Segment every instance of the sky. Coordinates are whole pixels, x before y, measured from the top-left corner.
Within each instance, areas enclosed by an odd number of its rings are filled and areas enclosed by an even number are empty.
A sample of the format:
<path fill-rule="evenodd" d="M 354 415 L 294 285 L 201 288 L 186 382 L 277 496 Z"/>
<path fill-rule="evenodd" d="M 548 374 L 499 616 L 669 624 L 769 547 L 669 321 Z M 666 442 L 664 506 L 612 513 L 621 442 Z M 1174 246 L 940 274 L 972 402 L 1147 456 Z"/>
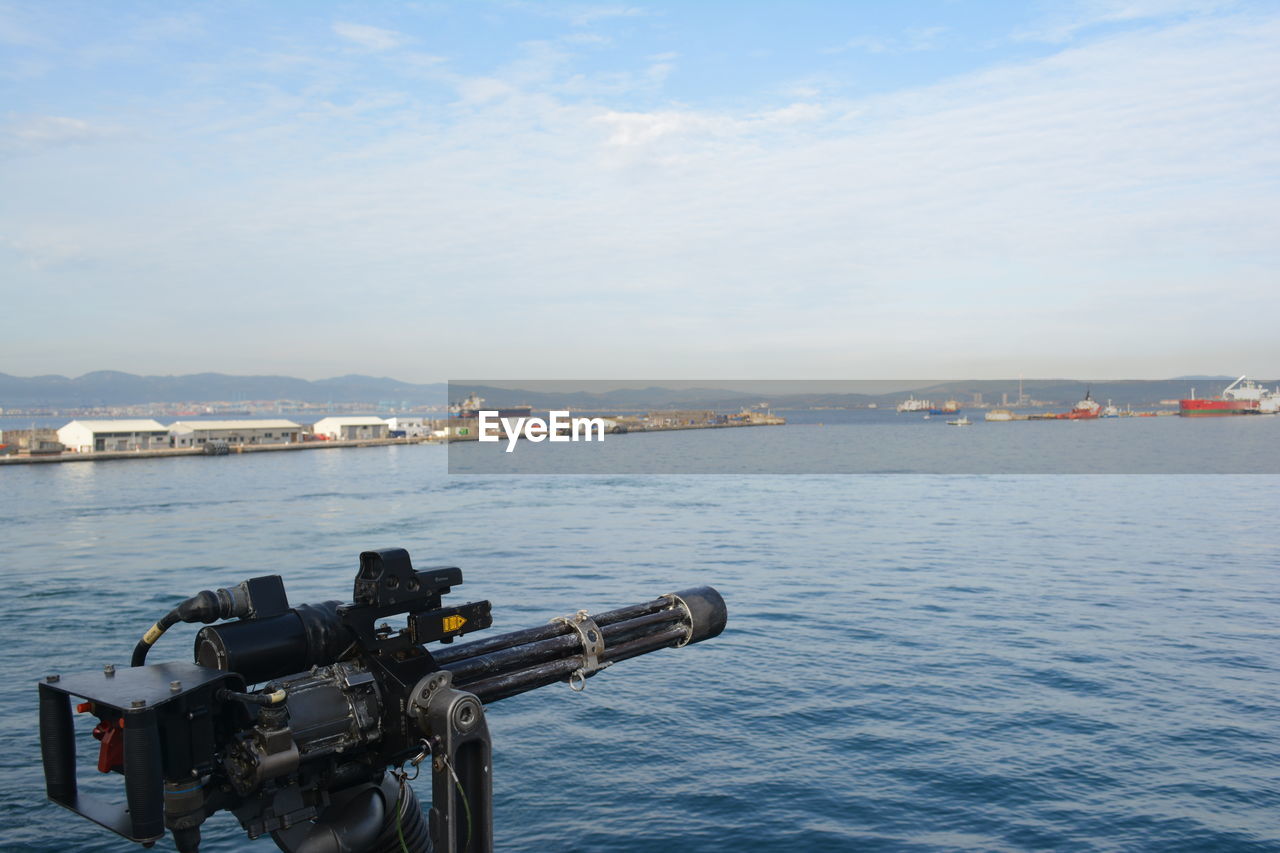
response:
<path fill-rule="evenodd" d="M 1157 378 L 1189 374 L 1280 376 L 1280 4 L 1199 0 L 1085 0 L 1059 3 L 923 2 L 324 3 L 0 2 L 0 373 L 77 375 L 102 368 L 145 374 L 215 372 L 320 378 L 357 372 L 425 383 L 463 376 L 538 378 Z"/>

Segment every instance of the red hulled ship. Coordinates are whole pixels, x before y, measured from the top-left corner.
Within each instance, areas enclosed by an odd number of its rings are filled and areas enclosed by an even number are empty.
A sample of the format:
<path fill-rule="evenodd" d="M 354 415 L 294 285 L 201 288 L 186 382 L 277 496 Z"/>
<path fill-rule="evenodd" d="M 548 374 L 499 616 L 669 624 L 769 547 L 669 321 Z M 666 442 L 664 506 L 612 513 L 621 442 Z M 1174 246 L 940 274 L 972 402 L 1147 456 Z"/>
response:
<path fill-rule="evenodd" d="M 1224 390 L 1220 396 L 1209 398 L 1192 398 L 1180 400 L 1180 416 L 1215 416 L 1256 414 L 1273 407 L 1264 405 L 1264 400 L 1270 403 L 1274 395 L 1265 388 L 1242 376 Z"/>
<path fill-rule="evenodd" d="M 1079 420 L 1084 419 L 1095 419 L 1099 418 L 1102 407 L 1095 401 L 1091 397 L 1091 391 L 1087 390 L 1085 398 L 1077 403 L 1070 412 L 1065 413 L 1061 413 L 1055 416 L 1059 419 Z"/>

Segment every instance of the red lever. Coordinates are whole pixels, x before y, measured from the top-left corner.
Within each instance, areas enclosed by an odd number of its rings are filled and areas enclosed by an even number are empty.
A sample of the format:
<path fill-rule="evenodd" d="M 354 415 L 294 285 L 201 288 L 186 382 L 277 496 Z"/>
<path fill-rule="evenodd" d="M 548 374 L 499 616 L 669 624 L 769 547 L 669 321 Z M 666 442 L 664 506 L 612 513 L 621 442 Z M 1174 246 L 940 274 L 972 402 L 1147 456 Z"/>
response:
<path fill-rule="evenodd" d="M 123 768 L 123 717 L 115 724 L 103 720 L 92 730 L 93 737 L 99 740 L 101 744 L 98 760 L 98 772 L 106 773 Z"/>

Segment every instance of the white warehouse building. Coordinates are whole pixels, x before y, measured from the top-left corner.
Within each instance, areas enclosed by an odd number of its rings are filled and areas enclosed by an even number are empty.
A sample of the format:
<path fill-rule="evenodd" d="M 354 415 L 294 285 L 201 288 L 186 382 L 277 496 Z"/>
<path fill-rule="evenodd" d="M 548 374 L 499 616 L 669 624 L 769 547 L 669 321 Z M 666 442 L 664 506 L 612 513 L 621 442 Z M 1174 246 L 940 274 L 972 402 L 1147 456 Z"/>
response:
<path fill-rule="evenodd" d="M 430 431 L 429 420 L 423 417 L 412 417 L 395 416 L 385 419 L 390 432 L 403 431 L 406 437 L 413 438 L 424 437 L 428 435 Z"/>
<path fill-rule="evenodd" d="M 369 416 L 345 416 L 343 417 L 328 417 L 316 422 L 312 429 L 313 434 L 332 440 L 355 440 L 388 438 L 388 424 L 380 418 Z"/>
<path fill-rule="evenodd" d="M 151 419 L 73 421 L 57 430 L 58 441 L 71 451 L 78 452 L 133 451 L 168 448 L 169 444 L 169 429 Z"/>
<path fill-rule="evenodd" d="M 179 421 L 169 427 L 173 446 L 177 448 L 199 447 L 210 441 L 224 441 L 231 445 L 298 443 L 302 429 L 300 425 L 291 421 L 281 420 L 231 420 Z"/>

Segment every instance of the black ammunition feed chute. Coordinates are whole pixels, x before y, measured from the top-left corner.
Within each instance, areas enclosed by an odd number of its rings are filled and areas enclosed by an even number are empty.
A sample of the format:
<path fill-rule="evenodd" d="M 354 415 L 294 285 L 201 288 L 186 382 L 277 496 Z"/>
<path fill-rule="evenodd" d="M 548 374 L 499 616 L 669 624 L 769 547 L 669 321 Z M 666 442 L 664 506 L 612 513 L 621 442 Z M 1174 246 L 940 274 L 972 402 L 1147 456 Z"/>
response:
<path fill-rule="evenodd" d="M 484 705 L 559 681 L 579 690 L 601 669 L 635 656 L 715 637 L 728 619 L 723 600 L 712 587 L 694 588 L 592 616 L 584 610 L 539 626 L 461 644 L 455 638 L 492 625 L 488 600 L 446 607 L 441 598 L 463 581 L 458 568 L 413 569 L 407 551 L 396 548 L 361 553 L 351 602 L 290 606 L 280 576 L 259 577 L 215 592 L 204 591 L 181 603 L 146 632 L 134 652 L 132 666 L 64 676 L 50 675 L 39 686 L 41 748 L 49 799 L 135 842 L 151 847 L 168 830 L 182 853 L 198 851 L 202 822 L 221 809 L 232 812 L 251 839 L 268 833 L 281 849 L 295 853 L 386 851 L 485 853 L 492 850 L 492 752 Z M 125 802 L 109 802 L 79 791 L 72 698 L 77 711 L 97 717 L 98 771 L 124 776 Z M 195 638 L 194 663 L 145 664 L 148 649 L 177 622 L 206 623 Z M 432 805 L 426 820 L 408 783 L 427 762 L 432 777 Z M 385 620 L 404 621 L 397 631 Z"/>

